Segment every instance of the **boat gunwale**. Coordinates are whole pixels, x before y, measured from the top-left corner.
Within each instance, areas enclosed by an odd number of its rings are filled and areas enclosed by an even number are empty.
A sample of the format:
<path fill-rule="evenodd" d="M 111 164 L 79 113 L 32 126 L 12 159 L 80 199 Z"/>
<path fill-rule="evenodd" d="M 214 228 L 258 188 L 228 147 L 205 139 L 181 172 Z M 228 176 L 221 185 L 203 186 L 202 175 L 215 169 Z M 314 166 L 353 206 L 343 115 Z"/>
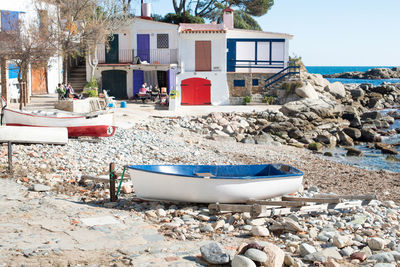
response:
<path fill-rule="evenodd" d="M 191 178 L 216 180 L 220 179 L 231 180 L 251 180 L 264 179 L 285 178 L 292 179 L 304 176 L 304 173 L 298 169 L 289 165 L 281 164 L 263 164 L 241 165 L 175 165 L 169 164 L 171 165 L 126 165 L 125 167 L 133 170 L 140 171 L 148 173 L 159 174 L 171 176 L 175 176 Z M 165 167 L 174 166 L 187 166 L 191 167 L 200 166 L 211 166 L 216 167 L 221 166 L 219 167 L 226 166 L 267 166 L 269 165 L 283 165 L 288 166 L 294 169 L 297 173 L 289 173 L 277 175 L 269 176 L 208 176 L 190 175 L 186 175 L 174 173 L 168 173 L 157 171 L 153 171 L 141 169 L 136 167 L 143 166 L 167 166 Z"/>
<path fill-rule="evenodd" d="M 84 115 L 72 114 L 74 115 L 67 117 L 69 116 L 58 117 L 41 115 L 39 114 L 33 114 L 29 112 L 20 111 L 12 109 L 6 107 L 5 109 L 4 107 L 4 111 L 7 111 L 19 114 L 20 115 L 24 115 L 34 117 L 52 119 L 86 119 L 97 118 L 105 116 L 113 115 L 113 113 L 98 113 L 92 114 L 88 113 L 88 115 Z M 63 112 L 60 112 L 60 114 L 63 114 Z"/>

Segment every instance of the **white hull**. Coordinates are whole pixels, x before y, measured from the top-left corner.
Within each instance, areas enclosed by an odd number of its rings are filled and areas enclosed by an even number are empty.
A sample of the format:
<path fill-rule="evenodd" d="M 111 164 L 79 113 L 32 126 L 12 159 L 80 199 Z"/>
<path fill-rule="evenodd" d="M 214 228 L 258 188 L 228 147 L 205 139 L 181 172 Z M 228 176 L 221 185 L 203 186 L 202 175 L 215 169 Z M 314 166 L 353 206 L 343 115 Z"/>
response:
<path fill-rule="evenodd" d="M 0 143 L 5 142 L 22 143 L 26 143 L 33 144 L 31 143 L 50 144 L 68 144 L 68 135 L 67 128 L 56 128 L 48 127 L 44 129 L 42 128 L 33 128 L 13 126 L 0 126 Z"/>
<path fill-rule="evenodd" d="M 19 126 L 42 127 L 64 127 L 68 128 L 68 136 L 75 136 L 85 135 L 94 136 L 111 136 L 115 133 L 114 120 L 114 113 L 102 113 L 89 116 L 77 115 L 60 112 L 47 112 L 43 111 L 23 112 L 7 108 L 3 109 L 3 124 L 10 126 Z"/>
<path fill-rule="evenodd" d="M 133 169 L 129 169 L 135 192 L 138 198 L 187 202 L 208 203 L 244 203 L 251 199 L 266 199 L 290 193 L 296 192 L 302 183 L 303 176 L 293 176 L 272 178 L 244 179 L 224 179 L 193 177 L 182 176 L 147 172 Z"/>

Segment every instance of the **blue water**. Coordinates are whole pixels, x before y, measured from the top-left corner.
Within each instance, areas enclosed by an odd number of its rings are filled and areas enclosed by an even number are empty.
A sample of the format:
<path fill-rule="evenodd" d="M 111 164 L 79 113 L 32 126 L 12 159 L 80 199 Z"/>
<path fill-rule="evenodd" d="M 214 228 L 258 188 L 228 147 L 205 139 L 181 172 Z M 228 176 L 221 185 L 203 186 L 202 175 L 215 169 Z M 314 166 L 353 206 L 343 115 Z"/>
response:
<path fill-rule="evenodd" d="M 387 155 L 382 154 L 380 150 L 368 147 L 364 144 L 365 145 L 356 145 L 355 148 L 363 152 L 364 156 L 360 157 L 347 157 L 346 154 L 347 151 L 343 148 L 337 148 L 329 149 L 325 150 L 333 153 L 334 157 L 329 157 L 329 159 L 343 163 L 367 169 L 376 170 L 382 169 L 397 173 L 400 173 L 400 162 L 390 161 L 386 159 Z M 382 143 L 393 144 L 400 143 L 400 134 L 395 134 L 387 137 L 383 136 L 382 139 Z M 391 125 L 387 130 L 395 129 L 400 127 L 400 120 L 395 120 L 394 124 Z M 395 109 L 389 109 L 381 111 L 385 116 L 388 111 L 397 110 Z M 394 148 L 400 152 L 400 145 Z M 400 159 L 400 155 L 396 155 L 397 158 Z M 397 109 L 399 113 L 400 109 Z"/>
<path fill-rule="evenodd" d="M 393 68 L 393 66 L 307 66 L 306 68 L 309 73 L 313 73 L 325 75 L 326 74 L 331 74 L 356 71 L 364 72 L 373 68 Z M 383 83 L 400 83 L 400 79 L 379 79 L 375 80 L 359 79 L 353 79 L 333 78 L 327 78 L 331 82 L 340 82 L 346 84 L 351 83 L 355 83 L 359 84 L 364 83 L 369 83 L 373 85 L 379 85 Z"/>
<path fill-rule="evenodd" d="M 315 73 L 324 75 L 325 74 L 331 74 L 356 71 L 364 72 L 373 68 L 392 68 L 395 66 L 306 66 L 307 71 L 310 73 Z"/>
<path fill-rule="evenodd" d="M 328 157 L 328 159 L 363 168 L 375 170 L 384 169 L 393 172 L 400 173 L 400 163 L 386 160 L 387 155 L 383 155 L 380 150 L 368 147 L 365 145 L 358 145 L 354 147 L 364 152 L 364 157 L 347 157 L 345 148 L 337 148 L 325 150 L 333 153 L 334 157 Z M 309 73 L 323 74 L 331 74 L 355 71 L 365 72 L 366 71 L 373 68 L 393 68 L 393 66 L 307 66 L 306 68 Z M 400 79 L 379 79 L 375 80 L 355 79 L 327 78 L 330 82 L 355 83 L 359 84 L 364 83 L 369 83 L 375 85 L 379 85 L 384 82 L 391 83 L 400 83 Z M 394 144 L 400 142 L 400 134 L 390 136 L 381 138 L 383 143 Z M 395 129 L 400 127 L 400 120 L 395 120 L 395 122 L 388 130 Z M 382 110 L 383 115 L 390 110 Z M 399 146 L 395 148 L 400 152 L 400 148 Z M 395 156 L 400 159 L 400 155 Z"/>

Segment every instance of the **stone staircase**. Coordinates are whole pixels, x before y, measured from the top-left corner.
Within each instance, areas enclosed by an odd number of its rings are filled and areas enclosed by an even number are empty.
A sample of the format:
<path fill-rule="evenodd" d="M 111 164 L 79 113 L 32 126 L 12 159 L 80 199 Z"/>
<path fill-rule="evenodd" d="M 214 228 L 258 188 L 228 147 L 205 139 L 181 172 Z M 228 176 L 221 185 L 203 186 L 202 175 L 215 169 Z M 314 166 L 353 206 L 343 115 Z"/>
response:
<path fill-rule="evenodd" d="M 86 78 L 86 66 L 84 65 L 82 66 L 78 66 L 72 69 L 71 70 L 68 76 L 68 81 L 71 85 L 73 89 L 77 92 L 79 92 L 83 91 L 83 89 L 86 83 L 87 83 Z"/>

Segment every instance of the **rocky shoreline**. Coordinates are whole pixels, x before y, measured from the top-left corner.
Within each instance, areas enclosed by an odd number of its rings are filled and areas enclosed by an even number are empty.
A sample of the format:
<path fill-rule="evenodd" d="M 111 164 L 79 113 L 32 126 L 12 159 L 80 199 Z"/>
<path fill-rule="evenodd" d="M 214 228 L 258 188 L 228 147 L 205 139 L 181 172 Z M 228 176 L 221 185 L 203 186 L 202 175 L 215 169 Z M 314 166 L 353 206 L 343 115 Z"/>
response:
<path fill-rule="evenodd" d="M 366 79 L 370 80 L 381 79 L 399 79 L 400 77 L 400 69 L 399 67 L 395 67 L 391 69 L 387 68 L 373 68 L 367 71 L 363 72 L 356 71 L 350 72 L 339 73 L 331 74 L 326 74 L 322 76 L 325 78 L 335 78 L 356 79 Z"/>
<path fill-rule="evenodd" d="M 397 157 L 396 147 L 380 143 L 381 137 L 397 133 L 397 129 L 390 131 L 384 130 L 400 116 L 398 110 L 382 115 L 378 109 L 396 107 L 400 100 L 400 87 L 393 85 L 369 86 L 331 84 L 320 75 L 305 73 L 302 78 L 304 85 L 292 91 L 297 100 L 283 104 L 280 110 L 266 107 L 265 111 L 244 113 L 236 112 L 222 113 L 216 112 L 201 116 L 153 118 L 143 123 L 137 123 L 130 129 L 118 128 L 115 136 L 97 140 L 71 139 L 66 146 L 44 145 L 13 145 L 14 175 L 6 174 L 6 146 L 0 147 L 0 199 L 1 229 L 0 242 L 0 266 L 20 266 L 27 263 L 36 266 L 76 266 L 108 263 L 114 266 L 206 266 L 212 264 L 239 266 L 335 266 L 394 266 L 400 263 L 400 191 L 399 174 L 385 171 L 371 171 L 341 164 L 322 158 L 320 148 L 342 146 L 348 148 L 349 154 L 358 154 L 351 146 L 358 143 L 367 143 Z M 137 200 L 130 181 L 124 182 L 118 202 L 109 202 L 109 183 L 82 179 L 82 175 L 107 176 L 109 162 L 116 162 L 117 172 L 121 173 L 126 164 L 250 164 L 285 163 L 304 171 L 304 188 L 299 190 L 297 196 L 311 197 L 320 193 L 353 195 L 374 194 L 379 198 L 366 206 L 347 209 L 253 219 L 249 213 L 212 213 L 205 204 L 175 203 Z M 92 225 L 93 220 L 101 221 L 104 225 Z"/>

